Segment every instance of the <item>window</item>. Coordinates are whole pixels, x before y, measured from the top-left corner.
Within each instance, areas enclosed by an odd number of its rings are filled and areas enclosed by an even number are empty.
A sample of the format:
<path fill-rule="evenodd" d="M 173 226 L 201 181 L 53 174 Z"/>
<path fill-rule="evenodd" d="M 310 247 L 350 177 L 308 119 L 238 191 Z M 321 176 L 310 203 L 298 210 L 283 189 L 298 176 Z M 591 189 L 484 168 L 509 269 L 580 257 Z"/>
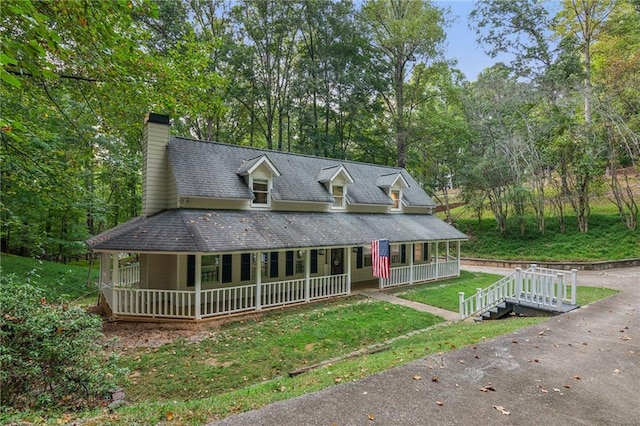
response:
<path fill-rule="evenodd" d="M 294 273 L 294 252 L 292 251 L 288 251 L 286 252 L 285 265 L 285 275 L 288 276 L 292 276 Z"/>
<path fill-rule="evenodd" d="M 269 194 L 270 185 L 268 180 L 258 179 L 252 179 L 252 188 L 254 199 L 252 202 L 252 206 L 269 206 L 270 199 Z"/>
<path fill-rule="evenodd" d="M 368 267 L 372 266 L 372 262 L 371 247 L 370 245 L 367 245 L 363 247 L 363 253 L 364 267 Z"/>
<path fill-rule="evenodd" d="M 225 254 L 227 255 L 222 255 L 222 283 L 227 283 L 232 281 L 232 255 L 230 254 Z"/>
<path fill-rule="evenodd" d="M 357 247 L 356 264 L 356 268 L 358 269 L 362 269 L 363 267 L 364 260 L 363 251 L 363 247 Z"/>
<path fill-rule="evenodd" d="M 334 185 L 336 186 L 332 186 L 332 194 L 334 198 L 333 206 L 331 207 L 338 209 L 343 209 L 344 207 L 344 201 L 345 197 L 344 196 L 345 188 L 344 186 Z"/>
<path fill-rule="evenodd" d="M 423 257 L 423 244 L 414 244 L 414 261 L 419 261 L 424 260 Z"/>
<path fill-rule="evenodd" d="M 187 255 L 187 281 L 186 283 L 188 287 L 191 287 L 195 285 L 195 276 L 196 264 L 195 266 L 196 256 L 194 255 Z"/>
<path fill-rule="evenodd" d="M 278 277 L 278 252 L 272 252 L 271 251 L 270 256 L 269 277 L 272 278 Z"/>
<path fill-rule="evenodd" d="M 392 244 L 390 248 L 390 259 L 391 263 L 401 263 L 401 252 L 400 245 L 396 244 Z"/>
<path fill-rule="evenodd" d="M 214 283 L 219 282 L 219 255 L 209 255 L 207 256 L 202 256 L 201 261 L 201 281 L 203 284 L 210 283 Z"/>
<path fill-rule="evenodd" d="M 251 255 L 248 253 L 242 253 L 241 256 L 241 281 L 250 281 L 251 279 Z"/>
<path fill-rule="evenodd" d="M 393 202 L 392 210 L 400 210 L 401 192 L 400 190 L 391 190 L 390 193 L 390 197 L 392 198 Z"/>
<path fill-rule="evenodd" d="M 295 270 L 296 274 L 300 274 L 305 272 L 305 252 L 299 249 L 296 253 L 295 266 Z"/>

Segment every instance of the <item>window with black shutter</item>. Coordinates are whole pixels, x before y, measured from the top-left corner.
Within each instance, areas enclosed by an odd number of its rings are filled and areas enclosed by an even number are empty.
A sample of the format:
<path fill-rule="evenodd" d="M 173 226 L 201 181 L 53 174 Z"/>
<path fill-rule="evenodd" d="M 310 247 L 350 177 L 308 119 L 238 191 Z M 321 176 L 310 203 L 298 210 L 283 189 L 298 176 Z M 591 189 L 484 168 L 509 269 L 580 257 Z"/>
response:
<path fill-rule="evenodd" d="M 286 276 L 290 276 L 294 275 L 294 252 L 292 251 L 287 251 L 286 254 L 286 259 L 285 272 Z"/>
<path fill-rule="evenodd" d="M 251 277 L 251 254 L 249 253 L 242 253 L 241 256 L 241 281 L 250 281 Z"/>
<path fill-rule="evenodd" d="M 192 288 L 195 284 L 196 260 L 196 256 L 194 255 L 188 255 L 187 258 L 187 286 Z"/>
<path fill-rule="evenodd" d="M 310 257 L 310 273 L 314 274 L 318 272 L 318 250 L 311 250 Z"/>
<path fill-rule="evenodd" d="M 271 252 L 270 255 L 270 260 L 269 277 L 274 278 L 274 277 L 278 277 L 278 252 Z"/>
<path fill-rule="evenodd" d="M 357 247 L 356 264 L 357 269 L 361 269 L 363 268 L 364 260 L 363 248 L 361 247 Z"/>
<path fill-rule="evenodd" d="M 228 254 L 222 256 L 222 283 L 232 282 L 232 255 Z"/>

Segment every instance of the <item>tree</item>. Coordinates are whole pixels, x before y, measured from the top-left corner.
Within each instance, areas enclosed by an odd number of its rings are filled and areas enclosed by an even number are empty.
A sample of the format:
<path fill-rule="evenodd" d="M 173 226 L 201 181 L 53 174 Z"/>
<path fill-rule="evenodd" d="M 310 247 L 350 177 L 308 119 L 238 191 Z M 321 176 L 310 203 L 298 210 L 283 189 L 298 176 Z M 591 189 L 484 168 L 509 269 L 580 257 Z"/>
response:
<path fill-rule="evenodd" d="M 361 18 L 367 27 L 373 46 L 378 50 L 382 69 L 386 76 L 389 86 L 381 92 L 393 123 L 397 150 L 397 165 L 404 168 L 406 163 L 407 131 L 407 113 L 404 91 L 405 84 L 411 73 L 413 63 L 435 61 L 440 55 L 445 35 L 442 27 L 444 23 L 443 12 L 426 0 L 369 0 L 361 8 Z"/>

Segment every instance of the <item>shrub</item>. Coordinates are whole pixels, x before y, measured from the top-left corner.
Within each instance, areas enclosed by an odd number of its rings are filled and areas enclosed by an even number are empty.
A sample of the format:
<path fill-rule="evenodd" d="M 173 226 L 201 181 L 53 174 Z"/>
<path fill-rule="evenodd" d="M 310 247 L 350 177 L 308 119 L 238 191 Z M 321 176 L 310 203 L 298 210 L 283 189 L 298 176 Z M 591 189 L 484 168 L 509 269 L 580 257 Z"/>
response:
<path fill-rule="evenodd" d="M 117 368 L 113 357 L 109 357 L 99 346 L 98 340 L 101 336 L 101 318 L 76 307 L 69 307 L 64 303 L 48 303 L 39 288 L 30 282 L 19 282 L 13 275 L 0 278 L 0 402 L 3 409 L 43 409 L 59 407 L 77 409 L 95 406 L 106 401 L 109 393 L 124 376 L 124 371 Z"/>

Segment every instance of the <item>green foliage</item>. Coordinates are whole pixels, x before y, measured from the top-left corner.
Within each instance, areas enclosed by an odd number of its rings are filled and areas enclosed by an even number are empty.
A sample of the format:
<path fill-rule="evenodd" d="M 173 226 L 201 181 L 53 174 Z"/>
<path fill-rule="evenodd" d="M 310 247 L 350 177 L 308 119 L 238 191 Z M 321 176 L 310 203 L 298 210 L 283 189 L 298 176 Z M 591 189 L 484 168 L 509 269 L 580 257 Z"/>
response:
<path fill-rule="evenodd" d="M 90 314 L 77 307 L 71 307 L 66 304 L 50 304 L 37 287 L 4 274 L 1 279 L 0 306 L 0 372 L 1 404 L 4 409 L 14 410 L 62 407 L 69 409 L 83 409 L 106 403 L 111 391 L 123 382 L 124 370 L 116 366 L 116 359 L 103 352 L 97 342 L 101 335 L 101 318 Z"/>

